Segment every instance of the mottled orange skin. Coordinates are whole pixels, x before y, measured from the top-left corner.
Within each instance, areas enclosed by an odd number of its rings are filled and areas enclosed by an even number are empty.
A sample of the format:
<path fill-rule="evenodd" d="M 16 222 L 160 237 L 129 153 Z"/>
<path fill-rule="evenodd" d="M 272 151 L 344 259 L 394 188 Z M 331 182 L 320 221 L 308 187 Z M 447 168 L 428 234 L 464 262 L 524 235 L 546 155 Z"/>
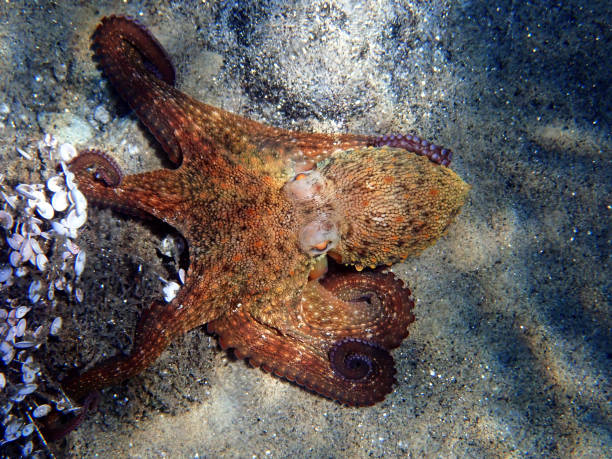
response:
<path fill-rule="evenodd" d="M 388 264 L 420 251 L 440 236 L 462 206 L 469 187 L 449 169 L 430 162 L 427 158 L 396 148 L 371 148 L 372 136 L 297 133 L 267 126 L 198 102 L 174 88 L 174 71 L 162 48 L 143 27 L 126 18 L 112 17 L 103 19 L 94 37 L 97 58 L 112 84 L 157 139 L 177 168 L 130 175 L 111 186 L 95 179 L 82 162 L 74 162 L 80 188 L 90 199 L 139 215 L 148 214 L 177 228 L 188 242 L 190 261 L 186 283 L 172 303 L 154 302 L 139 322 L 131 355 L 115 358 L 63 383 L 65 392 L 76 399 L 83 399 L 88 393 L 131 377 L 153 363 L 172 339 L 203 323 L 220 336 L 222 347 L 231 347 L 254 364 L 348 405 L 368 405 L 381 400 L 392 388 L 394 369 L 388 350 L 399 345 L 413 319 L 410 291 L 390 273 L 342 273 L 309 282 L 309 272 L 331 248 L 334 258 L 356 266 Z M 317 171 L 303 187 L 299 172 L 317 163 Z M 353 359 L 330 365 L 330 358 L 350 349 Z M 357 380 L 354 373 L 363 363 L 367 376 Z M 365 355 L 352 355 L 361 347 Z M 88 156 L 95 167 L 95 154 Z"/>

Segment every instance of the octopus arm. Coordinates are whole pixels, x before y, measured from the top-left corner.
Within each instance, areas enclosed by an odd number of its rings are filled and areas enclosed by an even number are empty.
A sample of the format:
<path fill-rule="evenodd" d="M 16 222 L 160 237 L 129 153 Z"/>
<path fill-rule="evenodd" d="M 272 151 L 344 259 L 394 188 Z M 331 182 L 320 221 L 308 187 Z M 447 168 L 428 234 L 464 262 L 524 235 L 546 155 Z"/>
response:
<path fill-rule="evenodd" d="M 250 363 L 322 395 L 351 406 L 367 406 L 381 401 L 393 388 L 395 370 L 393 360 L 388 350 L 397 346 L 407 334 L 407 327 L 414 319 L 410 294 L 392 274 L 368 273 L 355 273 L 326 281 L 327 289 L 313 280 L 309 283 L 299 305 L 281 312 L 275 311 L 276 317 L 256 318 L 245 309 L 241 308 L 208 324 L 208 331 L 218 334 L 221 348 L 233 348 L 237 357 L 248 359 Z M 273 321 L 278 326 L 270 326 Z"/>
<path fill-rule="evenodd" d="M 203 141 L 195 124 L 190 121 L 190 115 L 177 101 L 183 96 L 174 86 L 174 70 L 171 62 L 162 46 L 146 29 L 134 20 L 119 16 L 110 16 L 103 19 L 93 35 L 93 43 L 96 56 L 104 73 L 111 82 L 113 87 L 135 112 L 166 152 L 171 162 L 177 165 L 190 158 L 189 143 L 199 143 Z"/>
<path fill-rule="evenodd" d="M 132 348 L 130 354 L 112 357 L 79 375 L 70 376 L 61 382 L 65 392 L 76 401 L 81 401 L 89 394 L 105 387 L 119 383 L 138 374 L 154 363 L 161 354 L 175 338 L 222 315 L 226 304 L 216 293 L 215 283 L 219 276 L 214 264 L 210 267 L 203 264 L 190 266 L 186 285 L 179 292 L 176 298 L 168 304 L 155 301 L 144 311 L 138 323 Z"/>
<path fill-rule="evenodd" d="M 292 162 L 312 164 L 325 159 L 337 151 L 370 146 L 380 147 L 385 145 L 403 149 L 428 157 L 437 164 L 450 165 L 452 152 L 413 135 L 394 135 L 388 136 L 345 134 L 306 133 L 282 129 L 266 125 L 200 102 L 174 88 L 174 69 L 168 55 L 161 45 L 145 27 L 131 19 L 119 16 L 103 18 L 94 35 L 94 45 L 100 65 L 116 90 L 129 105 L 160 143 L 173 163 L 178 164 L 182 161 L 189 161 L 192 156 L 185 144 L 191 141 L 198 143 L 206 139 L 215 144 L 220 145 L 243 161 L 265 164 L 277 162 L 282 165 Z"/>
<path fill-rule="evenodd" d="M 163 169 L 145 173 L 129 175 L 121 178 L 116 184 L 109 184 L 99 178 L 104 168 L 108 168 L 108 164 L 94 163 L 93 158 L 91 164 L 80 161 L 81 155 L 76 158 L 70 165 L 72 171 L 76 174 L 79 184 L 79 189 L 83 192 L 90 202 L 108 206 L 124 213 L 142 217 L 153 216 L 164 220 L 171 224 L 176 224 L 171 217 L 180 206 L 181 195 L 176 171 Z M 87 172 L 90 165 L 97 169 L 93 172 Z"/>

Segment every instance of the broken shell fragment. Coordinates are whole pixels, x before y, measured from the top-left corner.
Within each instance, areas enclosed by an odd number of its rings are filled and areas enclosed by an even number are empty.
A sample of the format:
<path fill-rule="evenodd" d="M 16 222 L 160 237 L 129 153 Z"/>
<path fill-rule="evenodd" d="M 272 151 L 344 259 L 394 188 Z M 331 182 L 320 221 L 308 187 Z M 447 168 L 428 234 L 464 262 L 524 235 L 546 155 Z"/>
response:
<path fill-rule="evenodd" d="M 11 229 L 13 225 L 13 218 L 11 214 L 3 210 L 1 211 L 0 212 L 0 226 L 2 226 L 7 231 Z"/>
<path fill-rule="evenodd" d="M 0 267 L 0 282 L 5 282 L 11 277 L 13 273 L 13 269 L 9 266 L 4 265 L 1 269 Z"/>
<path fill-rule="evenodd" d="M 7 242 L 11 248 L 15 250 L 19 250 L 21 248 L 21 244 L 23 243 L 24 238 L 21 234 L 17 233 L 13 233 L 10 237 L 7 237 Z"/>

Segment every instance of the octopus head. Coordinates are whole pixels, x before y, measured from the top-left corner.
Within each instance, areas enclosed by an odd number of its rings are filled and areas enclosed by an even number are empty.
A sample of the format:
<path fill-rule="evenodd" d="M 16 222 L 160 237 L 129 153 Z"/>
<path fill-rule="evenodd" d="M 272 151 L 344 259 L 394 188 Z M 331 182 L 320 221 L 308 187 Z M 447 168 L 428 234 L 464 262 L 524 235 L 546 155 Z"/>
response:
<path fill-rule="evenodd" d="M 435 242 L 443 233 L 459 212 L 467 196 L 470 187 L 449 168 L 432 163 L 429 159 L 404 150 L 384 147 L 376 148 L 370 147 L 339 152 L 319 164 L 317 169 L 299 174 L 285 185 L 285 193 L 301 211 L 302 221 L 299 237 L 301 249 L 312 256 L 327 252 L 338 261 L 359 267 L 393 263 L 418 253 Z"/>

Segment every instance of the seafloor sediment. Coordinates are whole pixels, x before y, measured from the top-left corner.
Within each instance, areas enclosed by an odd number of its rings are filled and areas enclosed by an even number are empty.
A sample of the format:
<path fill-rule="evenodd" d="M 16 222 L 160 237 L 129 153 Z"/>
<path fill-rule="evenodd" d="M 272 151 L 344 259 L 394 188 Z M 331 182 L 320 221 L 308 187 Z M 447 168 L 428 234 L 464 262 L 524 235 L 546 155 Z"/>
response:
<path fill-rule="evenodd" d="M 194 330 L 173 344 L 153 367 L 126 383 L 104 391 L 99 410 L 65 440 L 51 447 L 59 456 L 144 457 L 266 457 L 499 457 L 504 456 L 593 457 L 612 456 L 610 279 L 612 184 L 611 8 L 608 1 L 574 2 L 559 4 L 520 2 L 377 2 L 322 1 L 294 2 L 39 2 L 5 2 L 0 5 L 0 157 L 5 186 L 44 182 L 53 171 L 37 144 L 48 133 L 82 148 L 95 146 L 111 153 L 128 173 L 160 167 L 163 156 L 154 140 L 114 93 L 93 62 L 89 38 L 102 15 L 132 15 L 147 25 L 168 51 L 177 68 L 178 88 L 205 102 L 278 126 L 311 131 L 370 133 L 415 133 L 455 150 L 453 168 L 472 186 L 469 201 L 447 235 L 424 254 L 392 268 L 414 291 L 417 319 L 402 346 L 393 352 L 398 371 L 396 389 L 381 404 L 368 408 L 346 408 L 229 358 L 203 330 Z M 173 268 L 157 251 L 169 229 L 92 207 L 77 242 L 87 253 L 87 264 L 78 284 L 84 299 L 58 294 L 52 312 L 45 301 L 30 305 L 27 290 L 0 290 L 1 298 L 32 307 L 27 319 L 34 324 L 62 316 L 62 332 L 35 352 L 44 379 L 128 349 L 139 311 L 160 293 Z M 0 265 L 8 262 L 8 245 L 0 242 Z"/>

